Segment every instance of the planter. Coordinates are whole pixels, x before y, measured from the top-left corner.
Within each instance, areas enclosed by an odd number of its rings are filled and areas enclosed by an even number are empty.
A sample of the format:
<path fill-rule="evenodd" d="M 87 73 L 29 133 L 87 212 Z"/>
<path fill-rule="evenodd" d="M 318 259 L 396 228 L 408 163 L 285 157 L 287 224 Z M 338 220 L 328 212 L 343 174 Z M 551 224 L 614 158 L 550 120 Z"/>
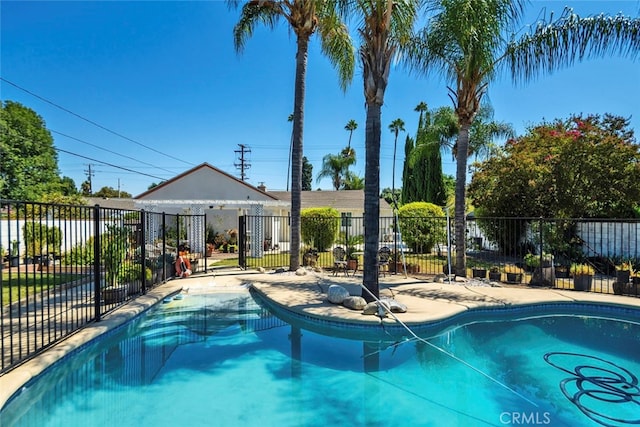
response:
<path fill-rule="evenodd" d="M 489 280 L 492 281 L 500 281 L 501 279 L 501 273 L 499 272 L 489 272 Z"/>
<path fill-rule="evenodd" d="M 482 268 L 472 268 L 472 277 L 475 278 L 486 278 L 487 274 L 487 270 Z"/>
<path fill-rule="evenodd" d="M 621 295 L 624 293 L 625 287 L 627 287 L 629 285 L 625 283 L 615 282 L 613 285 L 613 290 L 615 295 Z"/>
<path fill-rule="evenodd" d="M 129 282 L 126 284 L 127 290 L 127 295 L 136 295 L 141 293 L 142 287 L 142 281 L 140 280 L 135 280 L 137 281 Z"/>
<path fill-rule="evenodd" d="M 616 270 L 616 283 L 625 284 L 623 283 L 628 283 L 630 280 L 630 273 L 632 273 L 628 270 Z"/>
<path fill-rule="evenodd" d="M 530 285 L 535 286 L 555 286 L 555 269 L 550 266 L 548 267 L 537 267 L 534 269 L 530 283 Z"/>
<path fill-rule="evenodd" d="M 357 271 L 358 267 L 358 260 L 356 259 L 349 259 L 347 262 L 347 269 L 350 270 Z"/>
<path fill-rule="evenodd" d="M 404 271 L 404 266 L 402 262 L 398 261 L 399 262 L 392 263 L 391 266 L 393 272 L 399 273 L 403 273 Z"/>
<path fill-rule="evenodd" d="M 124 301 L 126 296 L 127 290 L 127 286 L 110 286 L 102 289 L 102 298 L 105 304 L 111 304 L 118 303 Z"/>
<path fill-rule="evenodd" d="M 587 275 L 581 274 L 579 275 L 575 275 L 574 278 L 574 288 L 575 290 L 584 291 L 590 291 L 591 289 L 593 279 L 593 275 Z"/>
<path fill-rule="evenodd" d="M 11 267 L 18 267 L 20 263 L 20 260 L 18 256 L 10 256 L 9 258 L 9 262 Z"/>
<path fill-rule="evenodd" d="M 523 273 L 505 273 L 506 275 L 506 282 L 509 283 L 522 283 Z"/>
<path fill-rule="evenodd" d="M 416 273 L 420 273 L 420 265 L 418 264 L 407 264 L 407 273 L 415 274 Z"/>
<path fill-rule="evenodd" d="M 559 267 L 555 267 L 555 277 L 558 278 L 569 278 L 570 276 L 569 272 L 569 268 L 565 266 L 557 266 Z"/>

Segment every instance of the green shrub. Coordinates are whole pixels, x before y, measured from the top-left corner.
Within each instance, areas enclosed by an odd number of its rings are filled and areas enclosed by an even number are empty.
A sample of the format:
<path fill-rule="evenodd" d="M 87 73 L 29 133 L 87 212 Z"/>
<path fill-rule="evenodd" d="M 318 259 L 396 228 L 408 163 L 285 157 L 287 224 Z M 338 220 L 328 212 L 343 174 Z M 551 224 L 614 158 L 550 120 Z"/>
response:
<path fill-rule="evenodd" d="M 414 202 L 402 206 L 398 212 L 400 230 L 404 241 L 416 252 L 429 253 L 436 243 L 444 243 L 446 240 L 446 223 L 443 210 L 438 206 L 431 203 L 423 202 Z"/>
<path fill-rule="evenodd" d="M 310 208 L 301 210 L 301 238 L 302 242 L 321 251 L 327 250 L 334 242 L 338 234 L 340 223 L 340 214 L 336 209 L 327 207 L 325 208 Z"/>

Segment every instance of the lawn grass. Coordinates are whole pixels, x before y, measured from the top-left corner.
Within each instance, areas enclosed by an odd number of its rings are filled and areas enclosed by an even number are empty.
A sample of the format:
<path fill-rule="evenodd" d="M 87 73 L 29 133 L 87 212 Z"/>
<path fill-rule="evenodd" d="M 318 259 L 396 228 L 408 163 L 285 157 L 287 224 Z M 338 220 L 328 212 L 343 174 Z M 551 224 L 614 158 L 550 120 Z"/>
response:
<path fill-rule="evenodd" d="M 2 290 L 2 305 L 7 305 L 11 302 L 14 302 L 27 295 L 33 295 L 64 283 L 70 282 L 82 277 L 82 275 L 65 273 L 61 274 L 46 273 L 37 275 L 29 274 L 13 275 L 10 282 L 8 275 L 3 275 L 0 281 L 0 287 Z"/>

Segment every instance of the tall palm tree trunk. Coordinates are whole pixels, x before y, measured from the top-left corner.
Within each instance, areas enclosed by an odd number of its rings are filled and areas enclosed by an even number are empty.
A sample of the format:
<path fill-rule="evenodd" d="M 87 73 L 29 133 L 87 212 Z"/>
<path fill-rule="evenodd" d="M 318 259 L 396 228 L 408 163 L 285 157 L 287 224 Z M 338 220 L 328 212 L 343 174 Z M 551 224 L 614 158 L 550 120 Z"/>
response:
<path fill-rule="evenodd" d="M 364 217 L 365 239 L 364 267 L 363 284 L 374 296 L 379 297 L 378 262 L 377 258 L 379 227 L 379 198 L 380 190 L 379 177 L 381 125 L 381 105 L 372 102 L 367 104 L 366 131 L 366 151 Z M 365 300 L 369 302 L 374 300 L 370 294 L 363 290 L 362 295 Z"/>
<path fill-rule="evenodd" d="M 300 266 L 300 247 L 301 225 L 300 223 L 301 213 L 302 169 L 303 145 L 303 127 L 306 73 L 309 39 L 304 37 L 298 37 L 297 42 L 296 68 L 294 101 L 293 138 L 291 161 L 292 159 L 291 178 L 291 223 L 290 228 L 291 232 L 290 241 L 290 270 L 295 272 Z"/>
<path fill-rule="evenodd" d="M 456 266 L 455 271 L 457 276 L 466 277 L 466 217 L 465 213 L 466 185 L 466 169 L 468 154 L 470 121 L 465 120 L 460 122 L 460 129 L 457 141 L 456 183 L 455 190 L 455 211 L 454 215 L 455 231 L 456 261 Z"/>

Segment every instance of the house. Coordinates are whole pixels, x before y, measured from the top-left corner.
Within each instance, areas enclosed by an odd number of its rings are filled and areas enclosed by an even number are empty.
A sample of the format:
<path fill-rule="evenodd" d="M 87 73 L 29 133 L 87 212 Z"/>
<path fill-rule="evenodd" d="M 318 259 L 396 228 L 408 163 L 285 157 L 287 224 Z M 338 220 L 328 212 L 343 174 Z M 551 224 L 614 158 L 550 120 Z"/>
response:
<path fill-rule="evenodd" d="M 190 224 L 188 238 L 194 251 L 201 252 L 204 248 L 202 227 L 209 227 L 218 232 L 238 228 L 238 217 L 245 215 L 251 218 L 273 217 L 270 221 L 262 220 L 253 222 L 248 228 L 251 251 L 261 249 L 263 240 L 268 237 L 276 243 L 289 241 L 289 229 L 281 224 L 290 214 L 290 192 L 282 191 L 267 191 L 265 186 L 255 187 L 207 163 L 203 163 L 182 173 L 139 195 L 134 198 L 135 208 L 151 212 L 161 212 L 176 214 L 205 215 L 206 224 Z M 333 207 L 347 217 L 362 217 L 364 208 L 364 192 L 360 190 L 349 190 L 345 191 L 302 191 L 302 209 L 313 207 Z M 380 216 L 392 216 L 393 212 L 388 203 L 381 198 L 380 209 Z M 149 227 L 158 227 L 157 223 Z"/>

